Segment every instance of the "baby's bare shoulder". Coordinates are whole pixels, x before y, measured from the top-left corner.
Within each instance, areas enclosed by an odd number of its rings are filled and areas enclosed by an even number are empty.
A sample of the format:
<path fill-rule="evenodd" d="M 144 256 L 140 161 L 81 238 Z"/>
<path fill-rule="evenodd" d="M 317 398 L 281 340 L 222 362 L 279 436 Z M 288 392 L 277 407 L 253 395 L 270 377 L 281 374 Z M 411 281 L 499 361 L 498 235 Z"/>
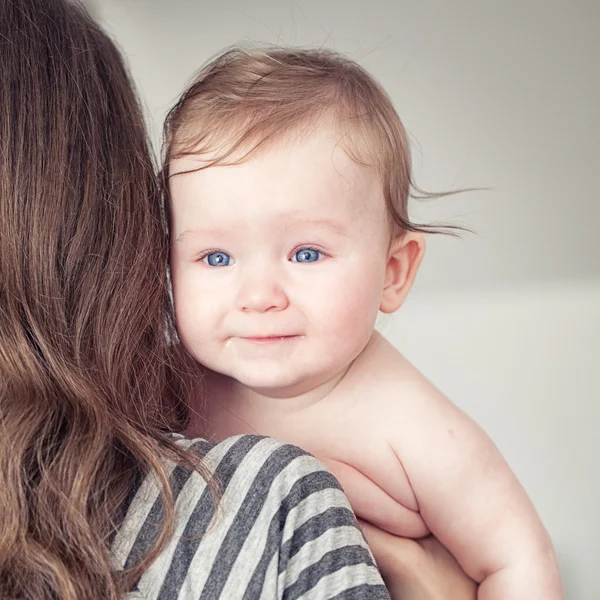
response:
<path fill-rule="evenodd" d="M 359 414 L 363 414 L 370 420 L 388 420 L 393 417 L 397 418 L 410 415 L 414 418 L 426 418 L 429 410 L 436 410 L 441 405 L 449 405 L 455 409 L 454 405 L 412 364 L 389 342 L 380 334 L 375 332 L 366 348 L 353 363 L 346 375 L 335 391 L 335 402 L 344 403 L 346 409 L 352 408 Z"/>

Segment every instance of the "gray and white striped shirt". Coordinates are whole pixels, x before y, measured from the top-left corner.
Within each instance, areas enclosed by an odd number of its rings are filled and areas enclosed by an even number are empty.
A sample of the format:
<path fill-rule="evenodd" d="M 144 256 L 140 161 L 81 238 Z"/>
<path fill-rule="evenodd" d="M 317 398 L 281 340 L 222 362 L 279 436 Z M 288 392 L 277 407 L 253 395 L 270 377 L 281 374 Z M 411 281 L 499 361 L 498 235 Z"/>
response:
<path fill-rule="evenodd" d="M 196 450 L 220 482 L 222 497 L 214 521 L 212 496 L 204 480 L 199 474 L 181 466 L 174 466 L 170 474 L 175 501 L 175 534 L 157 558 L 144 573 L 126 599 L 189 600 L 241 599 L 245 600 L 390 599 L 346 498 L 336 480 L 319 461 L 296 447 L 266 437 L 246 435 L 230 438 L 217 444 L 176 436 L 177 443 Z M 156 482 L 147 477 L 138 488 L 128 508 L 124 521 L 113 542 L 113 555 L 119 569 L 134 565 L 154 540 L 161 521 L 161 507 Z"/>

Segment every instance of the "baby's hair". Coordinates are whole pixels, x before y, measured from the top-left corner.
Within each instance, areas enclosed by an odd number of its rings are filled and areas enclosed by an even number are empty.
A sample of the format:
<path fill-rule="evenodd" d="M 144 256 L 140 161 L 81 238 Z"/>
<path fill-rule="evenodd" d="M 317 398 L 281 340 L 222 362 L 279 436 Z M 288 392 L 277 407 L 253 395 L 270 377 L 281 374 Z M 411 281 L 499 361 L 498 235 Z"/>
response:
<path fill-rule="evenodd" d="M 168 183 L 170 160 L 191 154 L 206 157 L 201 168 L 240 162 L 250 155 L 287 135 L 301 135 L 324 122 L 334 125 L 339 130 L 340 143 L 348 155 L 359 164 L 373 170 L 381 179 L 384 196 L 394 236 L 411 230 L 432 233 L 450 232 L 461 227 L 449 226 L 441 228 L 411 222 L 408 213 L 409 197 L 432 198 L 447 194 L 429 194 L 418 189 L 412 179 L 410 150 L 407 134 L 389 96 L 375 79 L 360 65 L 336 52 L 322 49 L 294 49 L 275 47 L 260 49 L 229 48 L 204 66 L 167 116 L 165 125 L 163 182 Z"/>

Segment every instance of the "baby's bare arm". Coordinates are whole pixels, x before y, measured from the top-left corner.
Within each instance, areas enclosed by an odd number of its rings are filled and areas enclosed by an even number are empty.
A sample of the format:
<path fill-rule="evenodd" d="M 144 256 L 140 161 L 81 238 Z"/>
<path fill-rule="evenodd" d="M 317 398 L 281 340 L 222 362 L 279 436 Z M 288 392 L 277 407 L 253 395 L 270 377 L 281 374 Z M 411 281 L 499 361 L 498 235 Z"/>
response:
<path fill-rule="evenodd" d="M 377 335 L 356 368 L 377 371 L 376 397 L 370 396 L 371 413 L 382 415 L 380 426 L 407 474 L 418 502 L 421 515 L 433 533 L 454 555 L 468 574 L 480 583 L 479 600 L 542 600 L 560 600 L 564 597 L 556 560 L 549 537 L 524 490 L 493 443 L 479 427 L 438 391 L 391 346 Z"/>

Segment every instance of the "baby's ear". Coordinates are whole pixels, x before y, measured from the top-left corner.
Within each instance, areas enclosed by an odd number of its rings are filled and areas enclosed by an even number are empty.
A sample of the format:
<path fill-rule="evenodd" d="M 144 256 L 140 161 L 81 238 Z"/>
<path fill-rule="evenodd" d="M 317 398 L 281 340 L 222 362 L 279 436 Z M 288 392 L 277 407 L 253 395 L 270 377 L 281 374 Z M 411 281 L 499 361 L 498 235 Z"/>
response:
<path fill-rule="evenodd" d="M 406 232 L 393 239 L 388 253 L 384 285 L 380 309 L 383 313 L 391 313 L 395 311 L 401 306 L 412 286 L 425 251 L 425 239 L 423 234 L 419 232 Z"/>

